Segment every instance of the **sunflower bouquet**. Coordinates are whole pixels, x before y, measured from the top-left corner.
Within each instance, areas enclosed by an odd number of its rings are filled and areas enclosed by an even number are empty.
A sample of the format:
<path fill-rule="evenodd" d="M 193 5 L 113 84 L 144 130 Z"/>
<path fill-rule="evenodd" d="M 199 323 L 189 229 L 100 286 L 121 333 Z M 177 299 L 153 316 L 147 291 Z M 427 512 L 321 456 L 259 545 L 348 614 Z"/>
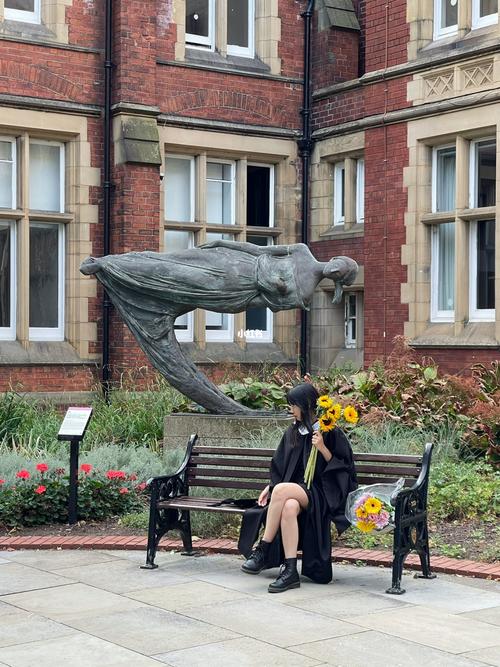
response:
<path fill-rule="evenodd" d="M 333 430 L 341 418 L 348 424 L 356 424 L 358 420 L 358 414 L 356 410 L 353 406 L 349 405 L 343 408 L 339 403 L 335 403 L 333 399 L 327 395 L 321 395 L 317 402 L 317 421 L 313 428 L 320 431 L 322 434 Z M 304 481 L 308 489 L 311 486 L 315 471 L 318 451 L 316 447 L 312 446 L 304 474 Z"/>
<path fill-rule="evenodd" d="M 400 478 L 395 484 L 377 484 L 361 487 L 349 494 L 347 499 L 346 508 L 346 516 L 351 523 L 362 532 L 369 533 L 373 531 L 378 532 L 386 532 L 394 528 L 394 508 L 391 501 L 404 484 L 404 478 Z"/>

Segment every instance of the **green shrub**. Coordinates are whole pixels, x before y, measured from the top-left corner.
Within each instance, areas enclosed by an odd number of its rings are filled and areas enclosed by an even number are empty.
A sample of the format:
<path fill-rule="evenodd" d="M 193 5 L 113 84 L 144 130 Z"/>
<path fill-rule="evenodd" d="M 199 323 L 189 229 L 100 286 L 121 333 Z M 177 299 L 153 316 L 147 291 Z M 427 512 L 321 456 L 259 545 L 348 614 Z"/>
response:
<path fill-rule="evenodd" d="M 223 384 L 219 387 L 226 395 L 245 406 L 254 409 L 277 410 L 283 410 L 287 405 L 286 396 L 287 388 L 272 382 L 264 382 L 247 376 L 242 382 L 233 381 Z"/>

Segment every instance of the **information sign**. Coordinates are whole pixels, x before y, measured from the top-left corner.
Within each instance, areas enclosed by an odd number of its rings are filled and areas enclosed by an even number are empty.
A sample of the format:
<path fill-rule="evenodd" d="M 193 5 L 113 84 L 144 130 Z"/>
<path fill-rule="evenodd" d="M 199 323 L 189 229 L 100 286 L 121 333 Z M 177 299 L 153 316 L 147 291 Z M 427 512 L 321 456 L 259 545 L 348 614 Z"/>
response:
<path fill-rule="evenodd" d="M 92 407 L 69 407 L 60 428 L 58 435 L 58 440 L 71 440 L 75 439 L 79 440 L 83 438 L 92 413 Z"/>

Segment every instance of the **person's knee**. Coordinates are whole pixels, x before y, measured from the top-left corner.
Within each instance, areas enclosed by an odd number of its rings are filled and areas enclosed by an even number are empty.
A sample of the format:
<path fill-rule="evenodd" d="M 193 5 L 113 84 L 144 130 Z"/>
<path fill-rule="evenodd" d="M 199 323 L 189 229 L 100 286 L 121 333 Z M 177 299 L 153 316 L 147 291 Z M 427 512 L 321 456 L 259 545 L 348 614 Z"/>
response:
<path fill-rule="evenodd" d="M 287 487 L 288 485 L 285 483 L 278 483 L 273 489 L 271 499 L 276 502 L 280 501 L 282 502 L 286 500 L 288 496 Z"/>
<path fill-rule="evenodd" d="M 285 520 L 295 519 L 300 512 L 300 505 L 298 501 L 294 499 L 288 499 L 285 503 L 283 507 L 282 514 L 282 518 Z"/>

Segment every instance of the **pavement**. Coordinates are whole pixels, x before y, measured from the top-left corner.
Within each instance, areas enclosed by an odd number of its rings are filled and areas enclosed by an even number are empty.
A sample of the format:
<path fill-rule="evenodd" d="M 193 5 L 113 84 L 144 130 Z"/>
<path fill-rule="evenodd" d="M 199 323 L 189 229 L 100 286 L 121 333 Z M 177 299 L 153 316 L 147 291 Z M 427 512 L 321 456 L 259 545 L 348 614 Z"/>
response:
<path fill-rule="evenodd" d="M 253 577 L 240 572 L 241 557 L 216 553 L 187 558 L 174 551 L 161 551 L 156 558 L 160 567 L 153 571 L 139 569 L 144 560 L 144 551 L 95 549 L 61 550 L 13 550 L 0 552 L 0 666 L 19 667 L 142 667 L 166 665 L 173 667 L 327 667 L 385 667 L 389 666 L 478 667 L 489 665 L 500 667 L 500 583 L 490 580 L 443 574 L 433 580 L 415 579 L 409 570 L 402 579 L 407 594 L 395 597 L 385 594 L 392 574 L 388 568 L 335 563 L 333 583 L 321 586 L 304 579 L 300 588 L 275 595 L 267 594 L 267 586 L 277 575 L 274 569 Z"/>

